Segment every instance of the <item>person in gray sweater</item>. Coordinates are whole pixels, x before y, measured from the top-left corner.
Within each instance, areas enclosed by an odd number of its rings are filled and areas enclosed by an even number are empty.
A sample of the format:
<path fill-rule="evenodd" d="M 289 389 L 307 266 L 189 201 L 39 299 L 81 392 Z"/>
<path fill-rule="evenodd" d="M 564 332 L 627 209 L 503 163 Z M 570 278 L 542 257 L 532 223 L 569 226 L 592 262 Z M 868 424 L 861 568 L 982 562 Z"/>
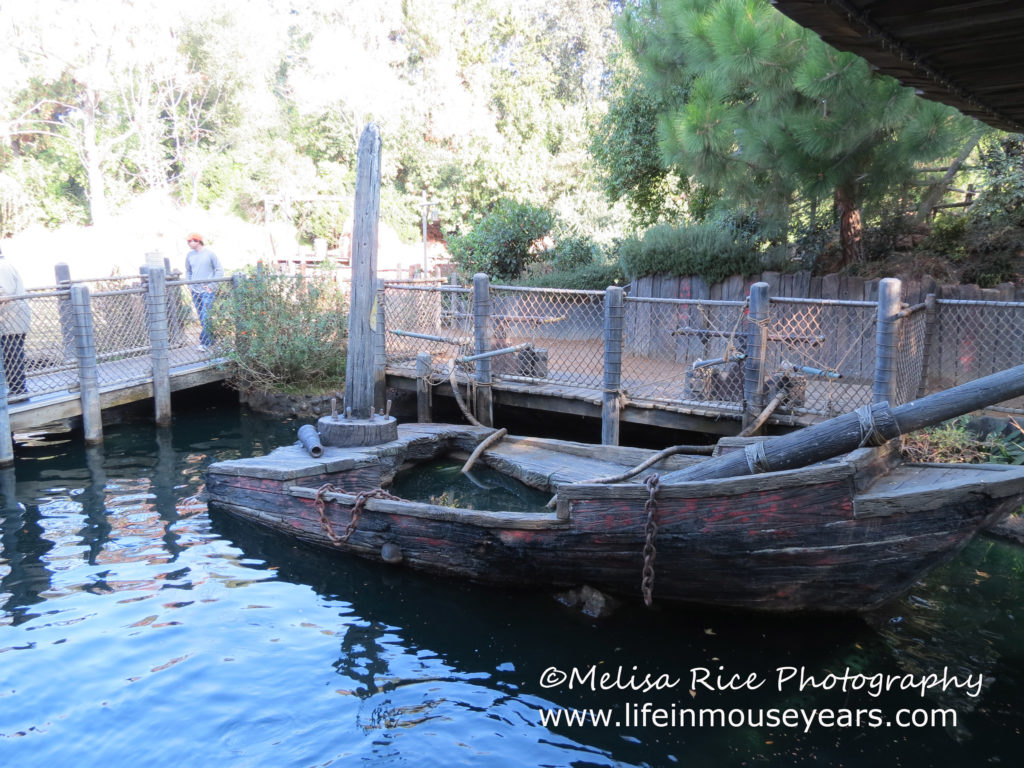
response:
<path fill-rule="evenodd" d="M 197 233 L 190 233 L 187 238 L 190 249 L 186 256 L 186 281 L 197 281 L 223 277 L 223 270 L 218 258 L 214 252 L 206 247 L 203 236 Z M 191 296 L 201 323 L 200 344 L 205 348 L 212 346 L 213 340 L 208 327 L 209 312 L 213 301 L 216 284 L 210 283 L 190 285 Z"/>

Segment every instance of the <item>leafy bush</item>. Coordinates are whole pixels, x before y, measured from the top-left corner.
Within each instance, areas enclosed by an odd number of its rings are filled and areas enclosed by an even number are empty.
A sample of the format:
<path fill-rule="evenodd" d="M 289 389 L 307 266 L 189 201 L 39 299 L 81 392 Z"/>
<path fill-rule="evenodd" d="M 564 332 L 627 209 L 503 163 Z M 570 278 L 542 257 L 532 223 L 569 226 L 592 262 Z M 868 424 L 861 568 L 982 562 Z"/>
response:
<path fill-rule="evenodd" d="M 347 309 L 345 299 L 332 273 L 304 277 L 289 276 L 258 269 L 251 271 L 228 292 L 218 297 L 211 312 L 211 327 L 218 346 L 231 365 L 230 382 L 235 388 L 282 392 L 320 392 L 343 387 L 347 349 Z"/>
<path fill-rule="evenodd" d="M 528 265 L 538 260 L 542 251 L 538 250 L 537 243 L 550 232 L 555 223 L 555 216 L 547 209 L 531 204 L 504 199 L 497 202 L 491 211 L 467 234 L 450 238 L 449 247 L 453 260 L 462 272 L 469 276 L 480 271 L 499 281 L 507 281 L 517 279 Z"/>
<path fill-rule="evenodd" d="M 933 427 L 926 428 L 902 437 L 902 452 L 905 458 L 919 462 L 1024 464 L 1024 429 L 1012 418 L 1005 426 L 994 431 L 985 431 L 992 428 L 982 422 L 974 423 L 969 416 L 962 416 Z"/>
<path fill-rule="evenodd" d="M 594 262 L 563 271 L 553 271 L 540 274 L 525 274 L 517 283 L 524 286 L 561 289 L 603 290 L 609 286 L 625 284 L 626 278 L 619 263 Z"/>
<path fill-rule="evenodd" d="M 589 237 L 578 235 L 562 236 L 556 241 L 555 247 L 545 253 L 553 271 L 568 271 L 585 267 L 599 260 L 601 255 L 601 247 Z"/>
<path fill-rule="evenodd" d="M 715 222 L 699 222 L 681 226 L 661 225 L 651 228 L 640 238 L 635 237 L 624 241 L 619 251 L 624 272 L 633 278 L 654 274 L 668 274 L 684 276 L 697 275 L 709 283 L 714 283 L 736 274 L 750 274 L 760 270 L 760 257 L 752 241 L 735 230 Z"/>
<path fill-rule="evenodd" d="M 965 238 L 967 231 L 968 218 L 963 215 L 953 215 L 948 214 L 936 216 L 927 235 L 919 245 L 918 250 L 940 253 L 955 261 L 961 260 L 965 254 Z"/>

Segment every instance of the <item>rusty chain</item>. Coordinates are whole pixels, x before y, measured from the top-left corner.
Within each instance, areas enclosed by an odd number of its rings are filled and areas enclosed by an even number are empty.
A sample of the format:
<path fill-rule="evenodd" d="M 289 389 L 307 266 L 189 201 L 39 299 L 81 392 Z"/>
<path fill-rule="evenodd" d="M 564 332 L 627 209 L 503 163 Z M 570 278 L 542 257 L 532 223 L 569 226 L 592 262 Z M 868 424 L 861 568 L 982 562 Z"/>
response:
<path fill-rule="evenodd" d="M 641 588 L 645 605 L 651 607 L 653 600 L 653 589 L 655 576 L 654 565 L 657 552 L 654 544 L 658 529 L 656 518 L 657 509 L 656 494 L 659 483 L 659 475 L 651 474 L 643 481 L 649 492 L 649 497 L 645 503 L 645 509 L 647 516 L 645 531 L 646 538 L 643 553 L 643 563 Z"/>
<path fill-rule="evenodd" d="M 380 488 L 361 492 L 356 495 L 352 508 L 350 520 L 342 536 L 338 536 L 326 513 L 326 503 L 325 494 L 331 492 L 339 492 L 331 483 L 326 483 L 317 490 L 314 500 L 314 506 L 317 511 L 322 529 L 335 546 L 340 546 L 348 541 L 357 528 L 362 511 L 367 500 L 371 498 L 376 498 L 402 501 L 400 497 L 391 494 Z"/>

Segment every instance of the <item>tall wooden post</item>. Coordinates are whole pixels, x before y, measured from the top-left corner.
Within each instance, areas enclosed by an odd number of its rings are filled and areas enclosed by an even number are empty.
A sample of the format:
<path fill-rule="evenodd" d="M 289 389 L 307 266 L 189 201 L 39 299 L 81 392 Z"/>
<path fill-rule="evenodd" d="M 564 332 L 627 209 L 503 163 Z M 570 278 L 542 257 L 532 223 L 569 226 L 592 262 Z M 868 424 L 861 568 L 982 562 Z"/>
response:
<path fill-rule="evenodd" d="M 938 309 L 935 293 L 926 294 L 925 303 L 925 322 L 920 379 L 916 394 L 916 398 L 924 397 L 927 393 L 929 384 L 930 368 L 933 356 L 933 350 Z"/>
<path fill-rule="evenodd" d="M 163 269 L 156 267 L 145 267 L 147 281 L 146 314 L 151 350 L 155 420 L 158 426 L 168 426 L 171 422 L 171 390 L 169 372 L 169 331 L 166 290 L 166 277 Z"/>
<path fill-rule="evenodd" d="M 430 423 L 432 419 L 432 391 L 429 379 L 432 368 L 432 355 L 428 352 L 422 352 L 417 355 L 416 374 L 417 408 L 417 422 L 422 423 Z"/>
<path fill-rule="evenodd" d="M 897 382 L 896 369 L 898 316 L 901 308 L 901 280 L 893 278 L 883 278 L 879 284 L 878 305 L 876 327 L 876 347 L 873 389 L 873 403 L 887 402 L 891 405 L 896 405 L 896 388 Z"/>
<path fill-rule="evenodd" d="M 624 315 L 624 292 L 622 287 L 611 286 L 606 289 L 604 307 L 604 348 L 602 418 L 602 445 L 618 445 L 620 437 L 620 400 Z"/>
<path fill-rule="evenodd" d="M 488 275 L 478 272 L 473 278 L 474 326 L 475 354 L 480 354 L 491 351 L 493 339 L 491 301 Z M 476 373 L 477 395 L 475 405 L 475 416 L 480 423 L 486 426 L 493 426 L 492 371 L 490 358 L 482 358 L 475 361 Z"/>
<path fill-rule="evenodd" d="M 742 425 L 747 426 L 752 417 L 759 415 L 766 405 L 764 378 L 767 349 L 767 325 L 769 316 L 770 300 L 768 293 L 769 285 L 765 282 L 757 282 L 750 287 L 746 358 L 744 368 L 744 398 L 746 405 Z"/>
<path fill-rule="evenodd" d="M 9 411 L 8 391 L 3 356 L 0 352 L 0 467 L 8 467 L 13 465 L 14 459 L 13 437 L 11 430 Z"/>
<path fill-rule="evenodd" d="M 358 149 L 352 244 L 352 279 L 349 313 L 349 340 L 346 370 L 345 405 L 355 419 L 368 419 L 374 411 L 375 378 L 374 365 L 375 352 L 374 341 L 378 309 L 376 287 L 380 188 L 381 136 L 378 126 L 371 123 L 363 129 Z"/>
<path fill-rule="evenodd" d="M 62 352 L 63 360 L 74 360 L 74 343 L 73 314 L 70 302 L 70 297 L 58 299 L 58 314 L 61 330 Z M 59 263 L 54 266 L 57 286 L 61 288 L 69 288 L 71 284 L 71 278 L 69 265 L 65 263 Z"/>
<path fill-rule="evenodd" d="M 98 374 L 90 297 L 88 289 L 85 285 L 73 285 L 70 289 L 73 317 L 74 337 L 80 387 L 80 396 L 85 442 L 89 445 L 102 443 L 102 414 L 98 384 Z"/>

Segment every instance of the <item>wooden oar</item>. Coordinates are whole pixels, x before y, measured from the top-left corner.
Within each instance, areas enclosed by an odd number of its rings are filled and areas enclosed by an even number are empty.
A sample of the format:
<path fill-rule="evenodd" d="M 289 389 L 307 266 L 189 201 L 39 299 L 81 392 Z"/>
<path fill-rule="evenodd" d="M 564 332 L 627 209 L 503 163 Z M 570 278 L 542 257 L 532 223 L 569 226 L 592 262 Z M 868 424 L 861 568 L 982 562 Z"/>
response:
<path fill-rule="evenodd" d="M 736 451 L 661 476 L 661 482 L 665 484 L 741 476 L 761 472 L 794 469 L 843 454 L 864 445 L 879 445 L 893 438 L 1024 394 L 1024 364 L 893 408 L 886 403 L 875 404 L 798 431 L 749 446 L 743 451 Z"/>

